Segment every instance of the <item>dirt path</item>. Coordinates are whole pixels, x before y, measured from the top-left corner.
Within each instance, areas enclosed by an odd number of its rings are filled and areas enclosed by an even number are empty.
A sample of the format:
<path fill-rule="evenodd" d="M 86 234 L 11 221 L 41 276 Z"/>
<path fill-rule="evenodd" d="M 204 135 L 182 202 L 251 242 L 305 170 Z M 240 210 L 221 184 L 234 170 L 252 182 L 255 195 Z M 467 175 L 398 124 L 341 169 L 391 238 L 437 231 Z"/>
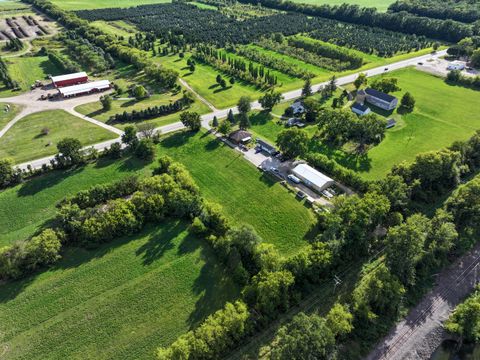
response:
<path fill-rule="evenodd" d="M 202 102 L 206 105 L 214 112 L 218 111 L 218 109 L 212 104 L 207 100 L 196 92 L 186 81 L 179 77 L 179 82 L 186 88 L 190 91 Z"/>
<path fill-rule="evenodd" d="M 398 360 L 429 359 L 446 336 L 442 323 L 447 319 L 454 308 L 467 296 L 471 293 L 480 281 L 479 275 L 480 261 L 480 242 L 476 247 L 438 275 L 437 280 L 437 286 L 425 296 L 423 300 L 414 308 L 402 322 L 398 323 L 384 339 L 377 344 L 375 348 L 365 359 L 370 360 Z"/>

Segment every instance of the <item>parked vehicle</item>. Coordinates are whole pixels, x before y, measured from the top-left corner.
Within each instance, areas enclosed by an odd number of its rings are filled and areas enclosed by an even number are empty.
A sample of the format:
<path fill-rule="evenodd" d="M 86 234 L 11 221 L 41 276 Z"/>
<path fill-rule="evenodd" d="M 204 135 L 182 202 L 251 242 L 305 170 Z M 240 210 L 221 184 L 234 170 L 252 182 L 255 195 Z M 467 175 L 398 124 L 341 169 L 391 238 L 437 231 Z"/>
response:
<path fill-rule="evenodd" d="M 298 191 L 296 194 L 296 196 L 300 199 L 304 199 L 307 195 L 302 191 Z"/>
<path fill-rule="evenodd" d="M 323 190 L 322 192 L 322 196 L 323 194 L 326 198 L 330 199 L 334 197 L 335 196 L 326 190 Z"/>
<path fill-rule="evenodd" d="M 302 181 L 300 179 L 292 174 L 291 174 L 287 176 L 289 180 L 297 184 L 298 184 Z"/>

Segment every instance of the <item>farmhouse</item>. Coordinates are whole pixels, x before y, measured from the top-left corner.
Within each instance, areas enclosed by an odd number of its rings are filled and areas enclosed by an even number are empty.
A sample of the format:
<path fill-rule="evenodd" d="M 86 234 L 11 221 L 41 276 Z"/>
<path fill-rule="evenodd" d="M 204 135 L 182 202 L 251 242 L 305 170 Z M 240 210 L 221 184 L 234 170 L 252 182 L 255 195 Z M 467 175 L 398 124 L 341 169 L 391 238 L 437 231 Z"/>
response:
<path fill-rule="evenodd" d="M 98 92 L 107 90 L 111 88 L 111 84 L 109 80 L 101 80 L 99 81 L 92 82 L 76 85 L 70 86 L 58 89 L 59 93 L 62 97 L 66 98 Z"/>
<path fill-rule="evenodd" d="M 355 102 L 351 108 L 352 111 L 357 114 L 361 116 L 368 114 L 371 111 L 369 107 L 364 104 L 363 104 L 356 102 Z"/>
<path fill-rule="evenodd" d="M 290 107 L 291 108 L 294 115 L 297 116 L 302 114 L 305 112 L 305 108 L 303 104 L 300 100 L 298 100 L 294 102 Z"/>
<path fill-rule="evenodd" d="M 307 164 L 298 164 L 292 171 L 293 174 L 304 182 L 305 185 L 318 192 L 320 192 L 331 186 L 335 184 L 334 180 L 325 175 L 313 168 Z"/>
<path fill-rule="evenodd" d="M 371 88 L 365 88 L 366 100 L 367 102 L 385 110 L 392 110 L 396 108 L 398 104 L 398 99 L 394 96 L 381 92 Z"/>
<path fill-rule="evenodd" d="M 273 146 L 269 144 L 262 140 L 258 139 L 257 140 L 257 148 L 269 154 L 270 155 L 274 155 L 278 153 L 278 150 Z"/>
<path fill-rule="evenodd" d="M 234 131 L 233 132 L 229 134 L 229 139 L 235 143 L 238 144 L 242 143 L 243 144 L 248 143 L 252 138 L 252 134 L 244 130 L 239 130 L 241 129 Z"/>
<path fill-rule="evenodd" d="M 56 88 L 75 85 L 85 83 L 88 81 L 88 75 L 84 72 L 77 72 L 79 73 L 74 73 L 57 76 L 53 76 L 51 77 L 52 83 Z"/>

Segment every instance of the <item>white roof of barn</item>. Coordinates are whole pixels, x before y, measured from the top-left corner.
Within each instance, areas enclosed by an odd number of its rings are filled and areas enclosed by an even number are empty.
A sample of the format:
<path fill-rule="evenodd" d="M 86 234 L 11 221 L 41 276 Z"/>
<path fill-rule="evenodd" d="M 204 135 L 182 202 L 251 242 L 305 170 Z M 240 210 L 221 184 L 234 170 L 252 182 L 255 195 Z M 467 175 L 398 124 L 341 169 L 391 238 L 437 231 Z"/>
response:
<path fill-rule="evenodd" d="M 110 86 L 110 81 L 108 80 L 101 80 L 99 81 L 91 82 L 87 83 L 60 88 L 59 91 L 63 96 L 67 96 L 79 94 L 89 92 L 95 89 L 102 90 L 108 89 Z"/>
<path fill-rule="evenodd" d="M 74 79 L 85 77 L 87 77 L 87 76 L 86 72 L 76 72 L 78 73 L 74 73 L 56 76 L 52 76 L 51 79 L 53 82 L 57 82 Z"/>
<path fill-rule="evenodd" d="M 293 169 L 293 173 L 298 176 L 306 180 L 312 184 L 316 186 L 321 188 L 333 182 L 334 180 L 306 164 L 299 164 Z"/>

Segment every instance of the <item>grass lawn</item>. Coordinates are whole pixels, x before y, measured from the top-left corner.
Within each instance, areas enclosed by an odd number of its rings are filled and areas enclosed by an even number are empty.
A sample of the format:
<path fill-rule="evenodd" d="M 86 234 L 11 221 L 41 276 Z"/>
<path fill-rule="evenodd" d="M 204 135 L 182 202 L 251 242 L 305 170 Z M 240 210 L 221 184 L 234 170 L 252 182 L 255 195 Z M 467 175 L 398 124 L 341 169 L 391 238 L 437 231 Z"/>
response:
<path fill-rule="evenodd" d="M 21 2 L 22 1 L 8 0 L 1 0 L 0 3 L 0 11 L 8 11 L 20 9 L 26 9 L 30 7 L 28 5 Z"/>
<path fill-rule="evenodd" d="M 21 108 L 19 105 L 12 104 L 8 104 L 10 105 L 10 109 L 7 113 L 5 110 L 6 103 L 0 103 L 0 130 L 20 112 Z"/>
<path fill-rule="evenodd" d="M 12 78 L 18 82 L 21 88 L 21 93 L 30 90 L 30 86 L 37 80 L 45 80 L 49 74 L 52 75 L 58 75 L 62 73 L 57 67 L 50 62 L 47 56 L 20 56 L 22 57 L 6 58 L 5 60 L 7 64 L 8 70 Z M 18 95 L 19 92 L 12 91 L 5 88 L 0 88 L 0 97 L 5 97 Z"/>
<path fill-rule="evenodd" d="M 123 8 L 136 6 L 140 5 L 149 4 L 163 3 L 172 2 L 169 0 L 118 0 L 114 1 L 110 0 L 53 0 L 52 3 L 66 10 L 79 10 L 86 9 L 109 8 L 116 8 L 118 7 Z"/>
<path fill-rule="evenodd" d="M 202 193 L 206 198 L 221 204 L 227 215 L 233 222 L 251 224 L 266 241 L 275 244 L 284 255 L 292 253 L 305 244 L 304 239 L 314 223 L 314 214 L 299 202 L 280 185 L 263 176 L 257 169 L 243 159 L 240 154 L 216 142 L 212 136 L 207 136 L 203 133 L 193 136 L 183 132 L 167 135 L 159 148 L 159 153 L 167 154 L 184 163 L 200 187 Z M 52 172 L 4 191 L 0 193 L 0 208 L 5 210 L 0 219 L 0 247 L 8 244 L 15 240 L 28 238 L 55 216 L 55 204 L 64 197 L 96 184 L 107 183 L 132 174 L 147 174 L 156 163 L 146 164 L 134 159 L 125 159 L 117 161 L 102 160 L 95 164 L 69 172 Z"/>
<path fill-rule="evenodd" d="M 148 227 L 142 233 L 106 244 L 94 250 L 71 248 L 66 250 L 62 260 L 53 268 L 29 279 L 0 286 L 0 347 L 3 359 L 153 359 L 156 347 L 168 345 L 180 335 L 199 324 L 207 316 L 238 296 L 238 289 L 217 261 L 210 247 L 203 241 L 189 235 L 186 223 L 170 221 L 163 224 Z"/>
<path fill-rule="evenodd" d="M 480 92 L 458 86 L 449 85 L 441 78 L 411 68 L 407 68 L 390 73 L 385 76 L 398 78 L 398 83 L 402 90 L 394 95 L 400 98 L 407 90 L 416 98 L 416 107 L 413 113 L 404 115 L 399 125 L 387 131 L 386 137 L 381 144 L 371 149 L 366 156 L 360 157 L 324 147 L 324 151 L 344 165 L 357 170 L 367 179 L 374 180 L 383 177 L 391 168 L 395 164 L 405 161 L 412 161 L 417 153 L 441 149 L 450 145 L 455 141 L 467 139 L 480 127 L 480 119 L 478 115 L 478 105 L 480 101 Z M 397 115 L 396 111 L 393 115 Z"/>
<path fill-rule="evenodd" d="M 106 123 L 112 115 L 126 111 L 130 112 L 134 110 L 138 111 L 149 107 L 169 104 L 182 97 L 182 93 L 176 95 L 164 94 L 153 94 L 150 98 L 139 101 L 133 100 L 114 100 L 112 104 L 112 109 L 108 111 L 103 111 L 100 102 L 94 102 L 78 106 L 76 109 L 78 112 Z M 152 123 L 157 127 L 165 125 L 179 121 L 179 116 L 180 112 L 179 112 L 140 122 L 137 122 L 132 124 L 148 123 Z M 200 114 L 208 113 L 210 110 L 205 104 L 197 100 L 186 110 L 198 112 Z M 133 123 L 126 123 L 116 124 L 112 123 L 113 126 L 122 129 L 129 125 Z"/>
<path fill-rule="evenodd" d="M 340 5 L 344 3 L 360 5 L 362 7 L 376 7 L 378 10 L 383 12 L 386 11 L 389 5 L 395 1 L 389 0 L 293 0 L 293 2 L 300 3 L 304 3 L 318 5 L 326 4 L 333 5 Z"/>
<path fill-rule="evenodd" d="M 131 25 L 126 22 L 121 20 L 113 21 L 107 21 L 99 20 L 90 23 L 90 25 L 98 28 L 107 34 L 112 35 L 124 36 L 126 38 L 133 35 L 138 31 L 135 26 Z"/>
<path fill-rule="evenodd" d="M 253 226 L 266 242 L 273 243 L 280 251 L 284 255 L 292 254 L 305 244 L 305 238 L 314 225 L 314 214 L 299 202 L 278 183 L 273 181 L 266 175 L 261 173 L 252 165 L 243 159 L 243 155 L 232 150 L 227 146 L 202 132 L 196 135 L 185 132 L 180 132 L 165 138 L 161 143 L 161 151 L 186 165 L 200 187 L 205 197 L 222 205 L 228 217 L 238 223 L 246 223 Z"/>
<path fill-rule="evenodd" d="M 66 137 L 74 137 L 80 140 L 83 146 L 96 143 L 117 137 L 117 135 L 111 132 L 65 112 L 62 110 L 54 110 L 35 113 L 27 116 L 16 123 L 0 140 L 0 158 L 10 157 L 17 163 L 18 163 L 54 154 L 57 152 L 56 143 L 60 140 Z M 49 128 L 49 135 L 42 135 L 41 133 L 44 128 Z"/>

